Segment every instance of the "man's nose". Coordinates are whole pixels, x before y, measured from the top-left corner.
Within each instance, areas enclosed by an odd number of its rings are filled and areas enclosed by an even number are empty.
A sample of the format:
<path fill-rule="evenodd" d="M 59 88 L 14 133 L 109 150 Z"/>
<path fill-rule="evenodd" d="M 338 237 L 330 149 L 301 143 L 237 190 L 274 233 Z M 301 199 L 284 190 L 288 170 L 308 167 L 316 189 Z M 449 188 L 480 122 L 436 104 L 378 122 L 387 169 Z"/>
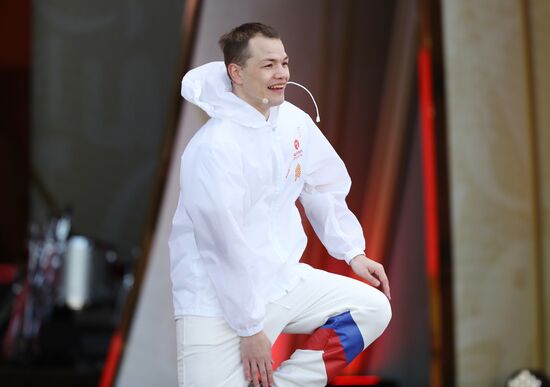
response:
<path fill-rule="evenodd" d="M 277 69 L 275 76 L 278 78 L 287 78 L 289 74 L 288 68 L 287 68 L 283 66 L 278 66 Z"/>

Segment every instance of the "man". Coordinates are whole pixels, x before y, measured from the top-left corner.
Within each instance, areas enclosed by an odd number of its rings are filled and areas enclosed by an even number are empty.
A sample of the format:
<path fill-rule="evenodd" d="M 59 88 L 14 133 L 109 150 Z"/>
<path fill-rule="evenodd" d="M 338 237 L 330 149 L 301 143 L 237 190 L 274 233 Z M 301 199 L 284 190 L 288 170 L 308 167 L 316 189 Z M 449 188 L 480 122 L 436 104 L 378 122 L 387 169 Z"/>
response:
<path fill-rule="evenodd" d="M 360 224 L 344 203 L 351 183 L 343 162 L 307 114 L 284 100 L 285 87 L 289 79 L 289 62 L 279 35 L 272 28 L 259 23 L 247 23 L 232 30 L 219 40 L 226 61 L 206 64 L 187 73 L 182 82 L 182 96 L 203 109 L 211 118 L 190 141 L 181 159 L 181 191 L 170 238 L 171 270 L 177 333 L 179 385 L 188 387 L 227 386 L 323 386 L 383 332 L 391 317 L 389 284 L 383 267 L 365 256 L 363 234 Z M 332 256 L 347 262 L 355 273 L 383 291 L 356 280 L 315 269 L 299 262 L 307 242 L 295 203 L 299 198 L 315 231 Z M 273 373 L 270 346 L 281 332 L 312 334 L 304 348 L 300 348 Z"/>

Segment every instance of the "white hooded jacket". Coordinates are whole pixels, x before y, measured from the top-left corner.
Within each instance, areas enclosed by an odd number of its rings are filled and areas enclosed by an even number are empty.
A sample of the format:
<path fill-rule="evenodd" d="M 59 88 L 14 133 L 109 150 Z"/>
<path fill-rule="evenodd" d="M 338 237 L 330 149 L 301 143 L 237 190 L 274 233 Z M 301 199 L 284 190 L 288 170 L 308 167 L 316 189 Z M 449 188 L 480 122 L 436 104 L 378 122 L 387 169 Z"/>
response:
<path fill-rule="evenodd" d="M 365 250 L 365 244 L 362 229 L 358 221 L 348 208 L 345 201 L 351 182 L 343 162 L 308 115 L 290 103 L 271 108 L 268 120 L 257 110 L 234 94 L 223 62 L 213 62 L 187 72 L 182 82 L 182 95 L 187 100 L 203 109 L 211 118 L 193 137 L 182 155 L 180 175 L 180 194 L 169 241 L 175 315 L 223 316 L 239 336 L 250 336 L 262 330 L 266 304 L 282 296 L 296 285 L 300 277 L 300 259 L 308 242 L 295 201 L 300 200 L 315 231 L 331 255 L 347 262 Z"/>

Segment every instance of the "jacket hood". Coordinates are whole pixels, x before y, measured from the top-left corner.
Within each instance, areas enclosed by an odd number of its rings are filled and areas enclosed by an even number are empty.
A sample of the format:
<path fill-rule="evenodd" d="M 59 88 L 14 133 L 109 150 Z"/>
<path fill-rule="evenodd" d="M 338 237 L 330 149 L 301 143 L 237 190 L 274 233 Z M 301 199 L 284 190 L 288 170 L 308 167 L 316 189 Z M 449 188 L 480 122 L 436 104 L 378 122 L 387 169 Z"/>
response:
<path fill-rule="evenodd" d="M 215 118 L 227 119 L 248 127 L 262 127 L 266 125 L 265 117 L 256 109 L 233 93 L 230 79 L 227 74 L 224 62 L 220 61 L 216 61 L 195 68 L 186 73 L 182 81 L 181 94 L 188 101 L 196 105 L 206 112 L 210 117 Z M 272 107 L 270 110 L 270 117 L 269 121 L 272 122 L 278 112 L 278 107 Z"/>

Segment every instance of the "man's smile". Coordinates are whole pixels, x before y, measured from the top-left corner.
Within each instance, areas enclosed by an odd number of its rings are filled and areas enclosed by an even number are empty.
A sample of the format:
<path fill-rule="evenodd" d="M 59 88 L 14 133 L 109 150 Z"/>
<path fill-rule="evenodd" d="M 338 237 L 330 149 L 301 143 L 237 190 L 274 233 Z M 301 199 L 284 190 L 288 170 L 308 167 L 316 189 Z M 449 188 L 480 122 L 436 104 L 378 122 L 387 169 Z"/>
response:
<path fill-rule="evenodd" d="M 287 83 L 278 83 L 280 84 L 275 84 L 267 87 L 271 90 L 281 90 L 285 88 L 286 84 Z"/>

